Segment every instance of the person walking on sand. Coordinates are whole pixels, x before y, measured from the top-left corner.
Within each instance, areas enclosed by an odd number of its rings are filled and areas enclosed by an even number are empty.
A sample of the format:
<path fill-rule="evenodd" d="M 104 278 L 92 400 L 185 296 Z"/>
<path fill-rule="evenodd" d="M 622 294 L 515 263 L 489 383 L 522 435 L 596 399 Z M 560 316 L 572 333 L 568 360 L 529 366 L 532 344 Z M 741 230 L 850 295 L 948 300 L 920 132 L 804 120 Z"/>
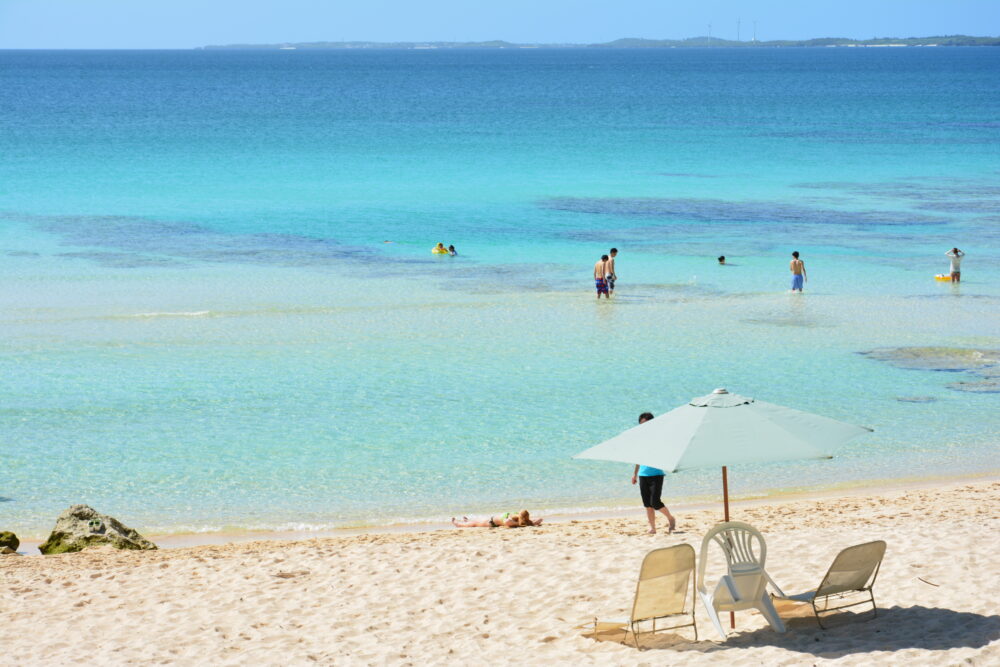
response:
<path fill-rule="evenodd" d="M 614 294 L 615 284 L 617 277 L 615 269 L 615 259 L 618 252 L 617 248 L 610 248 L 609 255 L 606 278 L 608 284 L 609 296 Z"/>
<path fill-rule="evenodd" d="M 803 262 L 799 257 L 799 252 L 795 250 L 792 254 L 793 258 L 790 263 L 790 269 L 792 276 L 791 291 L 797 291 L 802 292 L 804 283 L 807 279 L 806 270 Z"/>
<path fill-rule="evenodd" d="M 656 511 L 660 511 L 668 520 L 668 533 L 672 533 L 676 527 L 676 520 L 662 501 L 661 494 L 665 474 L 663 470 L 649 466 L 636 464 L 631 481 L 634 486 L 638 482 L 640 493 L 650 527 L 648 534 L 652 535 L 656 533 Z M 652 413 L 646 412 L 640 415 L 638 421 L 642 424 L 653 419 Z"/>
<path fill-rule="evenodd" d="M 607 279 L 607 267 L 609 259 L 609 255 L 602 255 L 601 259 L 595 263 L 594 270 L 594 277 L 598 301 L 603 293 L 609 299 L 609 293 Z"/>
<path fill-rule="evenodd" d="M 952 283 L 959 283 L 961 274 L 960 268 L 962 259 L 965 253 L 956 247 L 946 253 L 946 254 L 950 259 L 950 277 Z"/>

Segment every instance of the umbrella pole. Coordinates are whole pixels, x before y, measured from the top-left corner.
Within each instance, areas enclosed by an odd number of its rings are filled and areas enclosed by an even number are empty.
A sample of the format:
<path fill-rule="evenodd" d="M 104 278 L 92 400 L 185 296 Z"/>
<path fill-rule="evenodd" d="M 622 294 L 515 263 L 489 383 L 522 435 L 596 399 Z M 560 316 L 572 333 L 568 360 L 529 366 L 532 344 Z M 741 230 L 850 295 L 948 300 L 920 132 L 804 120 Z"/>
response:
<path fill-rule="evenodd" d="M 730 518 L 728 489 L 727 466 L 722 466 L 722 478 L 724 501 L 724 521 L 729 522 Z M 731 610 L 730 617 L 731 629 L 735 629 L 735 614 Z"/>
<path fill-rule="evenodd" d="M 730 521 L 728 487 L 727 474 L 727 466 L 722 466 L 722 480 L 724 500 L 724 521 L 728 522 Z"/>

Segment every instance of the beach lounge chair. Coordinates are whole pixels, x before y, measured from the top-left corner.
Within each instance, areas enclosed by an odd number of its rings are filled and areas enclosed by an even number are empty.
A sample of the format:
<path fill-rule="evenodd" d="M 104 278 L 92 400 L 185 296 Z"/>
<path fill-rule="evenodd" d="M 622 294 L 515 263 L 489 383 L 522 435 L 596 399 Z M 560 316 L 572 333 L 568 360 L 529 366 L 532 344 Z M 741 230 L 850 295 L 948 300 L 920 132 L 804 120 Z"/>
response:
<path fill-rule="evenodd" d="M 872 590 L 886 549 L 886 542 L 880 540 L 845 548 L 837 556 L 816 590 L 791 596 L 775 595 L 775 599 L 810 604 L 819 627 L 825 629 L 821 619 L 821 614 L 835 611 L 862 604 L 872 604 L 873 618 L 877 617 L 877 609 Z M 830 607 L 831 598 L 835 601 L 854 600 L 846 604 Z M 867 600 L 863 597 L 867 592 Z"/>
<path fill-rule="evenodd" d="M 629 620 L 601 621 L 594 620 L 594 636 L 624 629 L 626 641 L 630 633 L 636 648 L 640 648 L 638 634 L 648 634 L 688 627 L 694 628 L 694 639 L 697 640 L 697 629 L 694 616 L 695 599 L 692 586 L 695 569 L 695 551 L 689 544 L 680 544 L 675 546 L 651 550 L 644 558 L 641 566 L 631 613 Z M 656 621 L 681 616 L 690 618 L 690 623 L 657 627 Z M 650 624 L 651 628 L 642 631 L 639 624 Z M 687 604 L 689 589 L 691 602 Z"/>
<path fill-rule="evenodd" d="M 764 569 L 766 554 L 766 544 L 761 533 L 749 525 L 741 522 L 724 522 L 716 525 L 704 537 L 699 558 L 697 582 L 697 591 L 716 630 L 725 641 L 727 635 L 718 616 L 720 611 L 738 611 L 753 608 L 758 609 L 776 632 L 785 632 L 785 627 L 765 589 L 769 583 L 779 594 L 784 595 Z M 719 546 L 725 554 L 728 572 L 718 582 L 713 592 L 709 593 L 704 584 L 705 571 L 709 547 L 714 543 Z"/>

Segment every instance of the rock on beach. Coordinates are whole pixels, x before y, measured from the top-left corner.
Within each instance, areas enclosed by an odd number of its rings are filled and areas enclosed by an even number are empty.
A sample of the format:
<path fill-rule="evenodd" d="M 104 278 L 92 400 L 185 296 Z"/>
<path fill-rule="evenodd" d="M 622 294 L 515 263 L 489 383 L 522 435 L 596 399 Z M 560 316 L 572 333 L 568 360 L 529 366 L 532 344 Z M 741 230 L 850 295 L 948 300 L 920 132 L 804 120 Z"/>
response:
<path fill-rule="evenodd" d="M 154 550 L 158 547 L 133 529 L 126 526 L 113 517 L 98 512 L 89 506 L 80 504 L 70 507 L 58 517 L 54 528 L 45 543 L 39 546 L 40 553 L 48 555 L 80 551 L 88 547 L 106 545 L 119 549 L 138 550 Z"/>
<path fill-rule="evenodd" d="M 8 547 L 15 552 L 20 544 L 19 538 L 12 532 L 7 531 L 0 531 L 0 549 Z"/>

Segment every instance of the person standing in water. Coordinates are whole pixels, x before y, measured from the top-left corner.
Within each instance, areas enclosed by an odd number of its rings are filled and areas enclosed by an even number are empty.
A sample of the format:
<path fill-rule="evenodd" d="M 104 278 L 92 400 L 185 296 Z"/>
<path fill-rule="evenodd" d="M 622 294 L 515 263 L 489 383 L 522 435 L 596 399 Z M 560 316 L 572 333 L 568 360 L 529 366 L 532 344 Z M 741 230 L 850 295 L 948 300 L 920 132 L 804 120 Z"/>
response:
<path fill-rule="evenodd" d="M 617 248 L 610 248 L 609 255 L 606 278 L 608 284 L 609 296 L 614 294 L 615 284 L 617 277 L 615 270 L 615 259 L 618 252 Z"/>
<path fill-rule="evenodd" d="M 609 257 L 608 255 L 602 255 L 601 259 L 595 263 L 594 270 L 594 277 L 598 301 L 602 293 L 609 299 L 609 293 L 607 281 L 607 268 Z"/>
<path fill-rule="evenodd" d="M 804 262 L 799 258 L 799 252 L 795 250 L 792 254 L 793 258 L 790 263 L 790 270 L 792 274 L 792 278 L 791 291 L 797 291 L 802 292 L 804 283 L 807 279 L 806 271 L 804 266 Z"/>
<path fill-rule="evenodd" d="M 656 511 L 661 512 L 668 520 L 668 533 L 672 533 L 676 527 L 676 520 L 662 501 L 661 496 L 665 474 L 663 470 L 649 466 L 636 464 L 631 481 L 634 486 L 638 482 L 640 493 L 650 527 L 648 534 L 652 535 L 656 533 Z M 638 422 L 642 424 L 653 419 L 652 413 L 647 412 L 640 414 Z"/>
<path fill-rule="evenodd" d="M 959 283 L 961 273 L 960 269 L 962 259 L 965 253 L 956 247 L 946 253 L 946 254 L 950 259 L 950 277 L 952 283 Z"/>

